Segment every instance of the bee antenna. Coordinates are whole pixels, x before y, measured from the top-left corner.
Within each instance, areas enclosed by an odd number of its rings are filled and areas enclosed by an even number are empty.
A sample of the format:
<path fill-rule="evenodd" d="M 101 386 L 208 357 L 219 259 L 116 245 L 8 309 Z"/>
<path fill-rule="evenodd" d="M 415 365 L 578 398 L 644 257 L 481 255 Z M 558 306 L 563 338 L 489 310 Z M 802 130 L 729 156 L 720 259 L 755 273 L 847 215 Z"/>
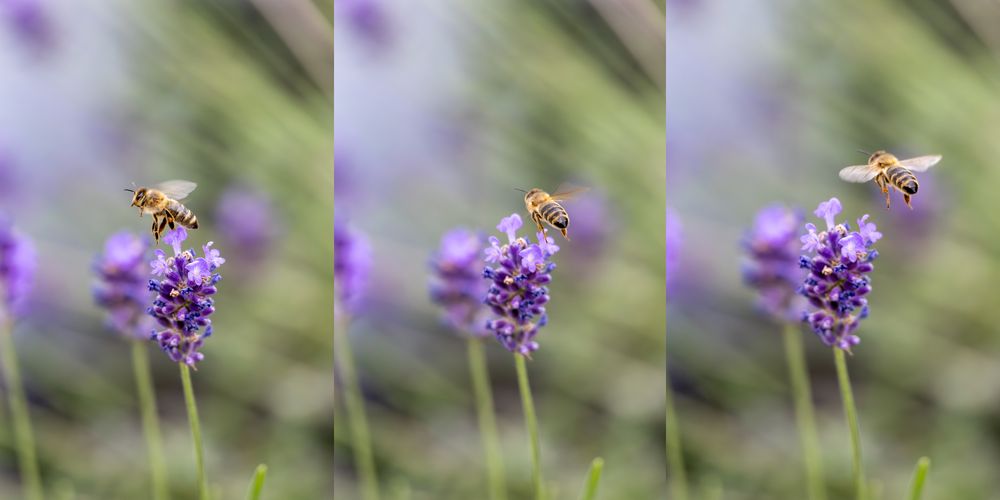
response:
<path fill-rule="evenodd" d="M 130 192 L 134 193 L 135 191 L 131 189 L 126 189 L 128 188 L 124 189 L 124 191 Z"/>
<path fill-rule="evenodd" d="M 857 151 L 868 156 L 871 156 L 872 153 L 859 149 L 857 149 Z"/>
<path fill-rule="evenodd" d="M 524 190 L 519 188 L 514 188 L 515 190 L 523 193 L 527 193 L 528 192 Z"/>

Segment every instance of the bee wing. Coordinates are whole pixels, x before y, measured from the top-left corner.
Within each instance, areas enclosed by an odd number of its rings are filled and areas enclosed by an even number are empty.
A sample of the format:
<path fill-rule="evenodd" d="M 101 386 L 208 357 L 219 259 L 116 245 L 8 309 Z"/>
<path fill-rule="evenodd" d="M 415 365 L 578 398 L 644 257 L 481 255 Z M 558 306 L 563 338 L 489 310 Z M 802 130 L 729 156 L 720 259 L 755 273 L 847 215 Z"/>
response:
<path fill-rule="evenodd" d="M 914 172 L 922 172 L 927 170 L 938 163 L 942 159 L 941 155 L 927 155 L 899 161 L 903 166 Z"/>
<path fill-rule="evenodd" d="M 553 199 L 560 201 L 569 200 L 589 190 L 589 187 L 579 186 L 564 183 L 557 188 L 556 192 L 550 195 Z"/>
<path fill-rule="evenodd" d="M 162 191 L 167 197 L 177 200 L 180 200 L 185 198 L 196 189 L 197 184 L 193 182 L 182 180 L 172 180 L 158 184 L 152 188 Z"/>
<path fill-rule="evenodd" d="M 867 165 L 860 165 L 850 166 L 842 169 L 839 173 L 841 179 L 848 182 L 861 183 L 869 181 L 877 175 L 879 171 L 878 169 L 866 164 Z"/>

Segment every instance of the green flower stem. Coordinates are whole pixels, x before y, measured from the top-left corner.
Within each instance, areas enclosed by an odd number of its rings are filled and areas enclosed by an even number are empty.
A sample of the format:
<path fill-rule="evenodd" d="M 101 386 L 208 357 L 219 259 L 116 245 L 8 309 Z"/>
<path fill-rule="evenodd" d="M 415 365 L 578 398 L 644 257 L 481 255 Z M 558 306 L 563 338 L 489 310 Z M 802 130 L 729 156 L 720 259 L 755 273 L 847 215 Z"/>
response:
<path fill-rule="evenodd" d="M 525 356 L 518 354 L 514 354 L 519 387 L 526 424 L 529 433 L 533 465 L 533 481 L 536 500 L 544 500 L 543 482 L 541 468 L 541 457 L 536 416 L 526 368 Z"/>
<path fill-rule="evenodd" d="M 190 376 L 190 367 L 186 364 L 182 362 L 178 363 L 180 371 L 188 417 L 195 449 L 198 482 L 199 486 L 199 495 L 201 500 L 210 500 L 204 464 L 204 459 L 203 444 L 197 408 Z"/>
<path fill-rule="evenodd" d="M 136 340 L 131 341 L 132 359 L 138 394 L 144 435 L 146 440 L 149 459 L 152 488 L 152 496 L 154 500 L 167 500 L 169 497 L 166 479 L 166 469 L 162 446 L 162 441 L 157 412 L 154 390 L 145 343 Z"/>
<path fill-rule="evenodd" d="M 810 388 L 800 330 L 791 324 L 786 324 L 783 331 L 784 341 L 798 428 L 803 454 L 809 498 L 813 500 L 826 500 L 821 457 L 813 403 Z"/>
<path fill-rule="evenodd" d="M 39 500 L 43 499 L 43 493 L 31 424 L 26 398 L 20 377 L 15 348 L 12 336 L 13 332 L 9 322 L 0 318 L 0 353 L 4 377 L 6 381 L 20 470 L 24 491 L 25 498 L 32 500 Z M 5 314 L 0 310 L 0 315 Z"/>
<path fill-rule="evenodd" d="M 597 457 L 592 461 L 588 476 L 588 479 L 583 494 L 580 496 L 581 500 L 593 500 L 596 498 L 596 494 L 599 484 L 604 464 L 603 458 Z"/>
<path fill-rule="evenodd" d="M 491 500 L 506 500 L 505 476 L 499 437 L 494 411 L 494 407 L 484 350 L 483 341 L 478 338 L 468 338 L 468 357 L 476 404 L 479 427 L 482 438 L 487 464 L 488 481 Z"/>
<path fill-rule="evenodd" d="M 336 335 L 335 341 L 339 339 L 339 345 L 336 351 L 340 364 L 344 387 L 343 388 L 345 404 L 352 433 L 352 447 L 362 489 L 362 495 L 365 500 L 378 500 L 379 494 L 374 458 L 368 426 L 355 368 L 347 329 L 343 328 L 340 334 Z"/>
<path fill-rule="evenodd" d="M 929 457 L 921 457 L 917 462 L 913 478 L 910 489 L 909 500 L 920 500 L 923 491 L 924 485 L 929 469 L 931 463 Z"/>
<path fill-rule="evenodd" d="M 266 465 L 260 463 L 255 470 L 246 498 L 249 500 L 259 500 L 265 480 L 266 474 L 268 469 Z"/>
<path fill-rule="evenodd" d="M 665 429 L 668 473 L 667 477 L 670 478 L 672 498 L 678 500 L 688 500 L 688 489 L 683 456 L 682 445 L 680 440 L 679 421 L 674 404 L 672 391 L 670 386 L 669 373 L 665 364 L 664 368 L 667 375 L 665 394 Z"/>
<path fill-rule="evenodd" d="M 849 427 L 851 439 L 853 463 L 853 473 L 856 492 L 858 500 L 865 500 L 867 494 L 867 488 L 862 461 L 861 441 L 856 409 L 843 350 L 838 348 L 833 348 L 838 379 L 844 407 L 845 415 Z"/>

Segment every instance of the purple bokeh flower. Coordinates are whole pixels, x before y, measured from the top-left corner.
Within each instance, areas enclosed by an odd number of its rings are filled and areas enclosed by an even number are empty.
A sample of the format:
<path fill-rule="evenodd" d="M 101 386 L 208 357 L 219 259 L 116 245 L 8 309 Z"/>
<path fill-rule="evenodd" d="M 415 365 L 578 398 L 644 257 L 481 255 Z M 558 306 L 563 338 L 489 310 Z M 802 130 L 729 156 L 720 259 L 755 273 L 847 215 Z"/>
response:
<path fill-rule="evenodd" d="M 351 228 L 343 221 L 335 217 L 334 232 L 335 253 L 334 258 L 334 274 L 336 300 L 335 311 L 342 311 L 348 313 L 353 313 L 357 311 L 361 303 L 367 286 L 371 263 L 371 249 L 367 239 L 362 235 Z"/>
<path fill-rule="evenodd" d="M 55 44 L 55 34 L 49 14 L 44 5 L 44 0 L 0 0 L 0 14 L 5 18 L 10 30 L 28 48 L 37 53 L 42 53 L 48 50 Z"/>
<path fill-rule="evenodd" d="M 539 244 L 533 244 L 517 236 L 516 231 L 523 225 L 517 213 L 500 221 L 497 231 L 508 233 L 509 243 L 502 246 L 496 237 L 490 237 L 491 248 L 485 249 L 485 261 L 495 266 L 487 266 L 481 275 L 491 281 L 485 303 L 496 317 L 486 323 L 486 328 L 494 333 L 499 342 L 509 351 L 530 357 L 531 352 L 538 350 L 539 344 L 534 340 L 540 328 L 548 322 L 545 305 L 549 300 L 547 284 L 551 282 L 551 273 L 555 266 L 550 257 L 559 250 L 552 239 L 539 232 L 536 236 Z"/>
<path fill-rule="evenodd" d="M 216 220 L 218 229 L 230 249 L 230 256 L 242 258 L 249 263 L 259 262 L 268 252 L 276 233 L 276 229 L 271 202 L 260 193 L 241 187 L 230 187 L 222 195 L 216 209 Z"/>
<path fill-rule="evenodd" d="M 26 237 L 14 229 L 11 222 L 4 215 L 0 213 L 0 320 L 9 320 L 25 312 L 25 308 L 34 283 L 35 272 L 37 265 L 37 256 L 33 243 Z"/>
<path fill-rule="evenodd" d="M 743 271 L 744 281 L 758 292 L 758 305 L 767 313 L 780 320 L 793 321 L 800 318 L 805 302 L 797 291 L 805 274 L 799 264 L 800 239 L 799 237 L 802 215 L 779 204 L 773 204 L 762 209 L 756 216 L 752 230 L 747 234 L 743 242 L 744 248 L 750 259 L 744 266 Z"/>
<path fill-rule="evenodd" d="M 680 261 L 680 249 L 682 245 L 683 229 L 680 218 L 675 211 L 668 207 L 666 212 L 665 229 L 665 258 L 666 288 L 669 293 L 672 289 L 672 285 L 676 282 Z"/>
<path fill-rule="evenodd" d="M 869 274 L 874 270 L 872 262 L 879 254 L 871 247 L 881 236 L 873 223 L 867 222 L 868 214 L 860 218 L 861 232 L 851 232 L 848 223 L 836 224 L 834 218 L 841 212 L 841 204 L 835 197 L 821 204 L 814 214 L 827 220 L 828 230 L 817 233 L 814 225 L 806 224 L 808 234 L 802 236 L 803 250 L 810 253 L 800 257 L 800 266 L 808 271 L 800 291 L 808 300 L 812 310 L 803 313 L 803 320 L 808 323 L 825 344 L 848 351 L 861 341 L 855 333 L 861 320 L 868 316 L 869 308 L 866 296 L 871 290 Z"/>
<path fill-rule="evenodd" d="M 149 240 L 126 231 L 113 234 L 106 242 L 103 254 L 99 256 L 94 265 L 94 270 L 100 280 L 93 290 L 93 295 L 96 303 L 108 311 L 107 322 L 108 326 L 118 333 L 129 338 L 148 339 L 152 321 L 146 311 L 148 306 L 150 295 L 148 273 L 146 266 Z M 165 270 L 165 261 L 157 268 Z"/>
<path fill-rule="evenodd" d="M 380 0 L 337 0 L 335 5 L 337 9 L 335 16 L 346 21 L 347 27 L 351 30 L 360 38 L 376 48 L 383 48 L 391 43 L 392 35 L 389 17 L 384 2 Z"/>
<path fill-rule="evenodd" d="M 451 230 L 442 237 L 440 248 L 433 257 L 430 264 L 433 272 L 430 294 L 432 300 L 444 309 L 444 322 L 458 332 L 480 337 L 490 334 L 484 325 L 487 311 L 482 302 L 488 288 L 482 277 L 484 266 L 479 256 L 484 247 L 482 237 L 472 232 L 460 228 Z"/>
<path fill-rule="evenodd" d="M 565 204 L 572 216 L 573 233 L 572 237 L 573 245 L 567 247 L 562 259 L 573 259 L 577 263 L 572 267 L 586 273 L 599 271 L 598 266 L 593 266 L 593 261 L 600 257 L 606 249 L 610 234 L 614 226 L 612 222 L 613 218 L 609 212 L 610 207 L 605 196 L 599 192 L 591 192 L 586 196 L 580 197 Z"/>
<path fill-rule="evenodd" d="M 163 241 L 173 246 L 174 256 L 168 257 L 160 248 L 154 251 L 155 258 L 151 263 L 153 279 L 148 281 L 148 290 L 156 292 L 152 307 L 146 310 L 163 329 L 159 331 L 153 330 L 150 339 L 157 341 L 163 351 L 175 362 L 182 362 L 192 367 L 204 358 L 200 350 L 205 339 L 213 334 L 212 320 L 208 317 L 215 312 L 213 296 L 217 293 L 216 285 L 222 278 L 216 271 L 225 261 L 216 250 L 211 250 L 211 241 L 203 247 L 204 257 L 198 257 L 193 249 L 181 251 L 182 245 L 187 237 L 187 231 L 181 226 L 165 235 Z"/>

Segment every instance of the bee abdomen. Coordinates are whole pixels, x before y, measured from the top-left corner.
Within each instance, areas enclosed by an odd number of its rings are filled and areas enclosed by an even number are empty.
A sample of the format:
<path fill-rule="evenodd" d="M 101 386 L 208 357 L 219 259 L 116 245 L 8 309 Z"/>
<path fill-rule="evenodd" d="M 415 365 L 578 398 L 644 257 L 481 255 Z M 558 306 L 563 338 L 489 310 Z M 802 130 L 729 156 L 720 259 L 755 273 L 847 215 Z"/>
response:
<path fill-rule="evenodd" d="M 545 220 L 558 229 L 564 229 L 568 227 L 569 221 L 568 214 L 564 208 L 556 202 L 550 201 L 549 203 L 543 204 L 539 211 Z"/>
<path fill-rule="evenodd" d="M 178 202 L 172 202 L 168 208 L 173 216 L 175 222 L 180 225 L 192 229 L 198 229 L 198 224 L 197 217 L 188 209 L 182 204 Z"/>
<path fill-rule="evenodd" d="M 886 176 L 892 184 L 903 192 L 911 195 L 916 194 L 919 188 L 916 176 L 909 170 L 903 167 L 891 167 L 886 170 Z"/>

